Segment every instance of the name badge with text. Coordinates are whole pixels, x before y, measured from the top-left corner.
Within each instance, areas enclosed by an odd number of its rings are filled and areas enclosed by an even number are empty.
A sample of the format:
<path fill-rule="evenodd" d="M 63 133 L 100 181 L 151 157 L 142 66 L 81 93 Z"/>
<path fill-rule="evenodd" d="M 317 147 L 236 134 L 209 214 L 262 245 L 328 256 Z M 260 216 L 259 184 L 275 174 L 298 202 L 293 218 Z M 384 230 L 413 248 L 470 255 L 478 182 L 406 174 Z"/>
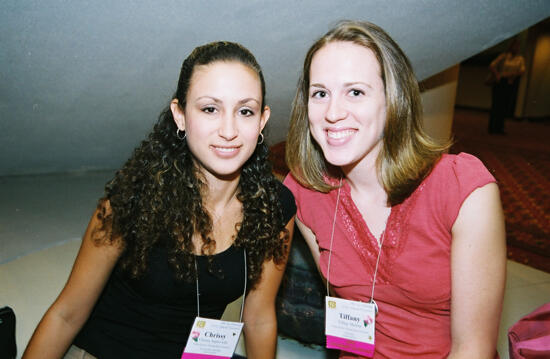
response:
<path fill-rule="evenodd" d="M 181 359 L 221 359 L 232 358 L 243 327 L 243 323 L 237 322 L 233 322 L 197 317 L 194 322 L 193 326 Z"/>
<path fill-rule="evenodd" d="M 327 348 L 333 349 L 337 349 L 368 357 L 372 357 L 374 353 L 375 335 L 375 308 L 373 303 L 365 303 L 326 296 L 326 316 L 325 331 L 327 343 Z"/>

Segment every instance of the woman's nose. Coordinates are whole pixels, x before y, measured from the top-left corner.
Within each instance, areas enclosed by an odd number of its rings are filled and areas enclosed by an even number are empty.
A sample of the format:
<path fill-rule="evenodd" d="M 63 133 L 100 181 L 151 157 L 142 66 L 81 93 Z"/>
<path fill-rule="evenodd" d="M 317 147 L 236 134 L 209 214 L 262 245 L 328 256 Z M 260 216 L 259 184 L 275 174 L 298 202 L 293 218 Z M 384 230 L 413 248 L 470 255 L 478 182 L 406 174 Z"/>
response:
<path fill-rule="evenodd" d="M 341 100 L 336 97 L 334 97 L 330 99 L 325 117 L 328 122 L 334 123 L 347 117 L 347 112 L 345 108 L 341 102 Z"/>
<path fill-rule="evenodd" d="M 238 134 L 238 130 L 236 124 L 236 120 L 233 115 L 228 114 L 222 118 L 221 124 L 218 132 L 221 137 L 228 141 L 230 141 L 235 138 Z"/>

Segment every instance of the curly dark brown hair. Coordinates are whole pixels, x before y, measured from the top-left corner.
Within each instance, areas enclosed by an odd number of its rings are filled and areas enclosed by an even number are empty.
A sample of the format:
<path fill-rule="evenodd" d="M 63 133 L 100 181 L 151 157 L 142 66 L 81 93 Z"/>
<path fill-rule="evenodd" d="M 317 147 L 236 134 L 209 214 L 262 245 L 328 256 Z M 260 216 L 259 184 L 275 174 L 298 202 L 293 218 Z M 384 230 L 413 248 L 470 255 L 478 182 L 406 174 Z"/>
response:
<path fill-rule="evenodd" d="M 176 133 L 177 129 L 169 105 L 161 114 L 151 133 L 134 151 L 131 157 L 105 187 L 105 195 L 99 202 L 99 216 L 103 224 L 96 238 L 107 238 L 110 242 L 120 237 L 125 248 L 119 264 L 135 279 L 146 271 L 148 255 L 153 247 L 160 245 L 168 248 L 168 260 L 178 280 L 193 281 L 195 273 L 192 237 L 194 233 L 200 234 L 203 241 L 201 252 L 208 255 L 216 243 L 211 237 L 213 221 L 203 205 L 202 199 L 209 189 L 201 178 L 198 166 L 185 140 L 181 140 Z M 272 174 L 271 165 L 268 160 L 268 147 L 263 143 L 257 145 L 255 151 L 242 167 L 237 198 L 242 204 L 242 222 L 236 224 L 237 234 L 232 245 L 246 249 L 248 277 L 252 288 L 261 276 L 263 262 L 272 258 L 277 264 L 283 262 L 288 252 L 288 231 L 286 231 L 279 194 L 281 185 Z M 237 61 L 253 69 L 260 77 L 262 92 L 262 110 L 265 102 L 265 84 L 261 70 L 253 55 L 241 45 L 229 42 L 215 42 L 196 48 L 183 63 L 175 96 L 184 109 L 191 77 L 195 67 L 219 61 Z"/>

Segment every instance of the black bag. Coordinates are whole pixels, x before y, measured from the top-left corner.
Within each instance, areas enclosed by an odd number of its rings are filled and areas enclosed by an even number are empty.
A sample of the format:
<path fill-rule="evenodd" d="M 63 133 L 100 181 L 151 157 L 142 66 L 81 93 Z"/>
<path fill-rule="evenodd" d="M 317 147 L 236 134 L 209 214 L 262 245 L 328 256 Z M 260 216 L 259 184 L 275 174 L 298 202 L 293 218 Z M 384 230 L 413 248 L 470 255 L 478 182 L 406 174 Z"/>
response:
<path fill-rule="evenodd" d="M 6 306 L 7 307 L 0 308 L 0 359 L 15 359 L 17 352 L 16 344 L 15 331 L 16 320 L 14 312 L 11 308 Z"/>

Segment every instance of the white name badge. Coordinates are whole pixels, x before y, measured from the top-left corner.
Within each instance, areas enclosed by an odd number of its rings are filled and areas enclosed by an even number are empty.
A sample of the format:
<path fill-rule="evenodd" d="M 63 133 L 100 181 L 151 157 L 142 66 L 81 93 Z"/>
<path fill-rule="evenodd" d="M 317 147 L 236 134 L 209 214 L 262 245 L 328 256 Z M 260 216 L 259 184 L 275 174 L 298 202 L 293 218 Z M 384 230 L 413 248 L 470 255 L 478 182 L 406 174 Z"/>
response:
<path fill-rule="evenodd" d="M 338 349 L 364 356 L 372 357 L 374 353 L 375 327 L 375 308 L 373 303 L 365 303 L 326 296 L 326 318 L 325 331 L 327 342 L 327 348 Z"/>
<path fill-rule="evenodd" d="M 243 323 L 226 321 L 197 317 L 194 322 L 185 348 L 181 358 L 184 359 L 220 359 L 231 358 L 234 352 L 243 327 Z"/>

